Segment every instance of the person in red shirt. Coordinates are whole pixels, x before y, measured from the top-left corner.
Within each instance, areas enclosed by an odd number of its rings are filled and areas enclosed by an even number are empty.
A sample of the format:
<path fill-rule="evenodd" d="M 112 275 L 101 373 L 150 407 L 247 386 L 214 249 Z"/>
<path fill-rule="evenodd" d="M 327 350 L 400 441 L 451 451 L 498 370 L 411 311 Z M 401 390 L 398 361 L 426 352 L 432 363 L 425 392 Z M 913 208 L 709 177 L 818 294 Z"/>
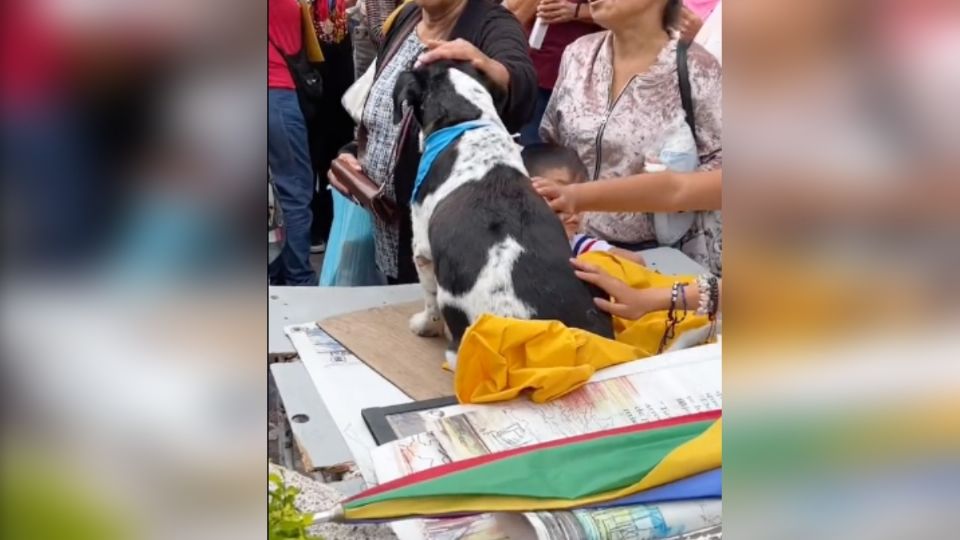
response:
<path fill-rule="evenodd" d="M 287 225 L 287 241 L 279 257 L 269 267 L 271 285 L 317 285 L 318 277 L 310 263 L 311 229 L 313 217 L 311 207 L 314 191 L 314 183 L 306 124 L 299 103 L 294 80 L 283 57 L 298 54 L 302 45 L 301 11 L 297 0 L 269 0 L 268 47 L 268 163 L 275 180 L 278 199 Z"/>
<path fill-rule="evenodd" d="M 530 53 L 538 75 L 538 95 L 533 119 L 521 131 L 520 143 L 525 146 L 541 142 L 539 135 L 539 126 L 557 79 L 559 66 L 563 52 L 568 45 L 583 36 L 602 30 L 592 22 L 589 5 L 586 0 L 540 0 L 537 6 L 536 16 L 550 25 L 540 50 L 531 49 Z"/>

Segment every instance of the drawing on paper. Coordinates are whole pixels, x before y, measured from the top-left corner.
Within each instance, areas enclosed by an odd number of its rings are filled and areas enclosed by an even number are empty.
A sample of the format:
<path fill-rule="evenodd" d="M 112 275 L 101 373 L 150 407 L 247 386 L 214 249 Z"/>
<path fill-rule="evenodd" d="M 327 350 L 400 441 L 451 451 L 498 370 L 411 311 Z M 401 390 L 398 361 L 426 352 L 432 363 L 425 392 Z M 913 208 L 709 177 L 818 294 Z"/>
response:
<path fill-rule="evenodd" d="M 503 533 L 497 521 L 483 516 L 466 516 L 468 517 L 430 520 L 424 520 L 424 537 L 433 540 L 510 540 L 509 536 Z"/>
<path fill-rule="evenodd" d="M 403 475 L 424 470 L 452 462 L 449 454 L 442 448 L 434 435 L 430 431 L 399 440 L 394 446 L 394 452 Z"/>
<path fill-rule="evenodd" d="M 472 413 L 444 418 L 437 422 L 444 433 L 445 437 L 444 441 L 450 444 L 449 453 L 459 459 L 473 457 L 490 453 L 490 449 L 484 444 L 484 440 L 477 434 L 469 417 Z"/>
<path fill-rule="evenodd" d="M 682 530 L 672 529 L 667 523 L 659 508 L 652 506 L 643 506 L 634 508 L 629 507 L 620 509 L 590 512 L 580 511 L 576 512 L 577 517 L 588 522 L 601 533 L 600 537 L 607 538 L 644 540 L 648 539 L 665 538 L 682 533 Z"/>
<path fill-rule="evenodd" d="M 324 331 L 318 327 L 315 326 L 311 328 L 308 328 L 305 332 L 310 341 L 311 345 L 316 352 L 321 353 L 329 353 L 342 352 L 346 351 L 345 347 Z"/>
<path fill-rule="evenodd" d="M 439 409 L 423 411 L 412 411 L 401 413 L 393 414 L 386 417 L 388 423 L 398 438 L 402 438 L 424 432 L 429 430 L 428 423 L 434 420 L 439 420 L 445 416 L 444 410 Z"/>

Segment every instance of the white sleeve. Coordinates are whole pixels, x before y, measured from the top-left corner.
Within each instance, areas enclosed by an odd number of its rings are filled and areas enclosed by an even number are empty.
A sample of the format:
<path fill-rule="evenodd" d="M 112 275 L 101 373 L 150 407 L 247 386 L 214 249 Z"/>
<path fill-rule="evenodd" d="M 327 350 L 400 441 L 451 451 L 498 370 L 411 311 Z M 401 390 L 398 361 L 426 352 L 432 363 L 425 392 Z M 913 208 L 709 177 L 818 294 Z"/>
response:
<path fill-rule="evenodd" d="M 615 247 L 603 240 L 597 239 L 581 233 L 573 235 L 570 241 L 573 256 L 576 257 L 589 252 L 608 252 Z"/>

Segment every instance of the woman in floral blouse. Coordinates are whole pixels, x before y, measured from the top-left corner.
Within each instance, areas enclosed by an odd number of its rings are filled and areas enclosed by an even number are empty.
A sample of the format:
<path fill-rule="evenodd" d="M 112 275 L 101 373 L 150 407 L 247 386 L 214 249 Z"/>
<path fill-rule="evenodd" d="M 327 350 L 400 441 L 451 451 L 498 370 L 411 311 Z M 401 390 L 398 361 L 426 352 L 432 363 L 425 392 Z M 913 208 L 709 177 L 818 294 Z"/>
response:
<path fill-rule="evenodd" d="M 595 181 L 644 173 L 646 155 L 658 155 L 668 131 L 677 129 L 685 123 L 677 67 L 678 36 L 675 30 L 682 6 L 680 0 L 595 0 L 589 3 L 594 22 L 607 30 L 586 36 L 571 44 L 564 53 L 555 90 L 540 127 L 543 140 L 575 149 Z M 700 172 L 721 168 L 721 68 L 716 59 L 699 45 L 691 44 L 687 59 L 693 104 L 696 145 Z M 655 247 L 657 235 L 652 215 L 641 213 L 588 213 L 583 216 L 584 232 L 633 249 Z M 719 213 L 699 213 L 692 227 L 676 245 L 695 260 L 719 275 L 721 242 Z"/>

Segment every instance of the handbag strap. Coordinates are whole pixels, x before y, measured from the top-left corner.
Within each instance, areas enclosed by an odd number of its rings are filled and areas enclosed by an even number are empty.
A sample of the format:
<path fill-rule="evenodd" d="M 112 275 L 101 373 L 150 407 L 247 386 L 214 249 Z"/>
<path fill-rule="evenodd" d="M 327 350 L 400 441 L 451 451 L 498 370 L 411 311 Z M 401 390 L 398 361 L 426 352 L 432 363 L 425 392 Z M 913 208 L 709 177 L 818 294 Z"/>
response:
<path fill-rule="evenodd" d="M 689 44 L 680 41 L 677 47 L 677 70 L 681 101 L 685 114 L 685 119 L 695 140 L 697 139 L 693 99 L 691 85 L 689 76 L 688 57 Z"/>
<path fill-rule="evenodd" d="M 386 41 L 390 44 L 381 53 L 377 55 L 375 71 L 371 85 L 374 84 L 395 54 L 397 53 L 404 42 L 407 35 L 415 29 L 422 16 L 419 7 L 412 7 L 417 12 L 411 14 L 404 22 L 402 26 L 391 28 L 390 37 Z M 360 154 L 365 151 L 367 140 L 367 131 L 362 120 L 363 111 L 361 109 L 360 118 L 360 122 L 357 129 L 357 140 Z"/>
<path fill-rule="evenodd" d="M 422 18 L 422 14 L 419 7 L 414 7 L 415 13 L 412 13 L 409 17 L 401 26 L 397 27 L 394 34 L 393 27 L 388 34 L 389 47 L 384 50 L 382 54 L 378 54 L 377 61 L 377 66 L 374 78 L 379 78 L 379 76 L 402 46 L 407 35 L 413 31 Z"/>

